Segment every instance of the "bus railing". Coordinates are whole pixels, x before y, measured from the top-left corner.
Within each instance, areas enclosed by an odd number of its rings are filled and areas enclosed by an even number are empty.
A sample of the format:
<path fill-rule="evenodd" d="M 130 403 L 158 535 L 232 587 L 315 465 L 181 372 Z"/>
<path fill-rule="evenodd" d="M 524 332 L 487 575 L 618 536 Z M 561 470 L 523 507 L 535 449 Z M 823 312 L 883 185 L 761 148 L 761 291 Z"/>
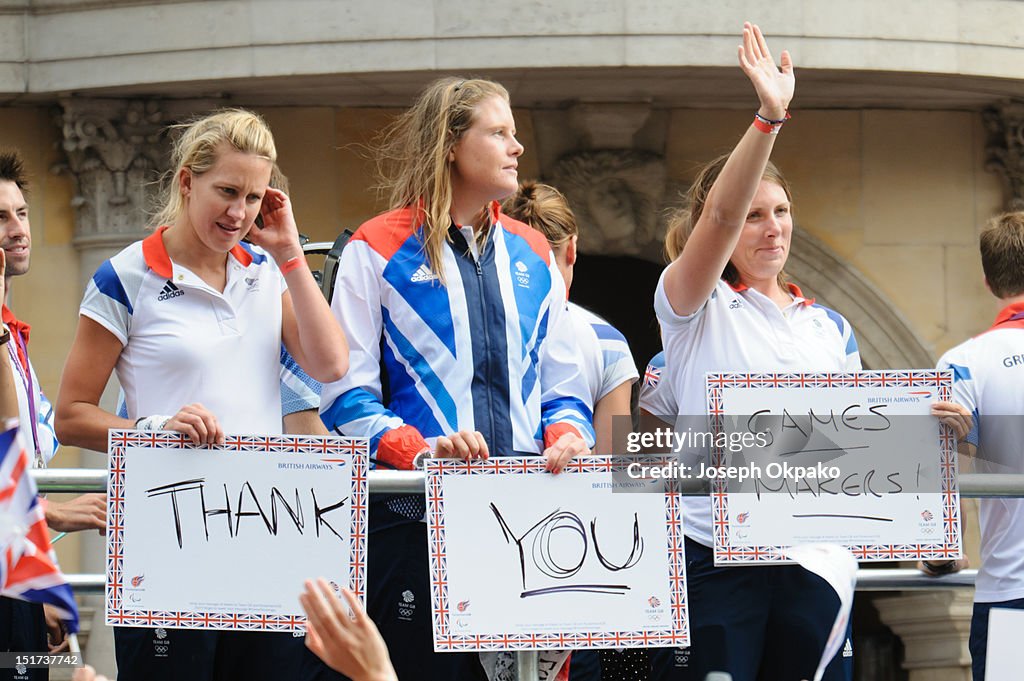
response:
<path fill-rule="evenodd" d="M 946 590 L 974 587 L 977 570 L 968 570 L 938 577 L 930 577 L 915 569 L 882 569 L 860 568 L 857 574 L 857 591 L 872 591 Z M 107 489 L 108 472 L 96 469 L 42 469 L 30 471 L 40 492 L 59 493 L 103 492 Z M 975 498 L 1008 498 L 1024 496 L 1024 474 L 962 474 L 959 478 L 960 497 Z M 370 494 L 424 494 L 425 474 L 421 471 L 374 471 L 367 476 Z M 103 574 L 66 574 L 67 581 L 77 594 L 102 594 L 105 586 Z M 537 679 L 537 657 L 534 651 L 517 651 L 517 681 L 533 681 Z M 708 493 L 698 483 L 682 486 L 680 493 L 687 496 L 700 496 Z"/>

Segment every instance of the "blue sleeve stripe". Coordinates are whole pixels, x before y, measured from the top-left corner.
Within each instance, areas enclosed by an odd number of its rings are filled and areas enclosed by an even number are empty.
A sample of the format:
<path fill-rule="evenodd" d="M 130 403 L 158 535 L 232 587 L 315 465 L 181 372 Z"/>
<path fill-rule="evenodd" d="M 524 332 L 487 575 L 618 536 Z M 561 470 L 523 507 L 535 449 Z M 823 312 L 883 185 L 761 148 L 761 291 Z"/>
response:
<path fill-rule="evenodd" d="M 833 310 L 820 304 L 814 303 L 813 307 L 819 308 L 824 311 L 829 318 L 835 323 L 841 335 L 843 335 L 845 330 L 845 323 L 843 318 L 840 314 Z"/>
<path fill-rule="evenodd" d="M 282 416 L 286 416 L 296 412 L 314 409 L 318 409 L 320 405 L 320 401 L 317 395 L 308 391 L 301 393 L 294 390 L 283 381 L 280 386 L 281 394 L 281 410 Z"/>
<path fill-rule="evenodd" d="M 327 427 L 332 429 L 362 418 L 373 416 L 387 416 L 391 415 L 374 395 L 362 388 L 354 388 L 344 393 L 332 402 L 321 414 L 322 419 Z"/>
<path fill-rule="evenodd" d="M 264 263 L 267 259 L 266 255 L 257 252 L 246 242 L 243 241 L 238 243 L 252 258 L 254 264 L 259 265 Z"/>
<path fill-rule="evenodd" d="M 127 310 L 129 314 L 133 314 L 133 309 L 132 305 L 120 279 L 109 260 L 107 260 L 99 267 L 93 277 L 93 281 L 99 291 L 110 298 L 124 306 Z"/>
<path fill-rule="evenodd" d="M 562 396 L 546 401 L 542 406 L 543 412 L 548 412 L 565 409 L 578 411 L 581 416 L 588 420 L 592 420 L 592 411 L 582 400 L 572 397 Z"/>
<path fill-rule="evenodd" d="M 979 428 L 980 420 L 980 415 L 977 409 L 974 409 L 972 413 L 973 418 L 972 427 L 964 440 L 978 448 L 980 441 L 980 432 Z"/>
<path fill-rule="evenodd" d="M 280 354 L 280 362 L 282 369 L 282 387 L 284 384 L 284 379 L 296 379 L 318 395 L 322 389 L 322 385 L 306 373 L 282 344 Z"/>
<path fill-rule="evenodd" d="M 965 366 L 950 363 L 949 368 L 953 371 L 954 377 L 954 382 L 972 380 L 972 376 L 969 368 Z"/>
<path fill-rule="evenodd" d="M 856 339 L 854 335 L 851 330 L 851 333 L 847 343 L 846 350 L 846 355 L 851 355 L 859 351 L 858 345 Z"/>
<path fill-rule="evenodd" d="M 559 397 L 541 404 L 543 426 L 547 426 L 560 421 L 570 420 L 581 426 L 583 437 L 589 441 L 593 441 L 594 433 L 592 425 L 593 421 L 593 415 L 591 409 L 583 401 L 573 397 Z"/>
<path fill-rule="evenodd" d="M 627 357 L 627 353 L 619 351 L 609 350 L 605 349 L 602 354 L 603 356 L 603 363 L 604 367 L 609 367 L 623 360 Z M 632 361 L 632 356 L 628 356 L 631 363 Z"/>
<path fill-rule="evenodd" d="M 604 340 L 609 340 L 620 341 L 624 343 L 627 342 L 624 336 L 613 326 L 606 324 L 591 324 L 592 328 L 599 339 Z"/>

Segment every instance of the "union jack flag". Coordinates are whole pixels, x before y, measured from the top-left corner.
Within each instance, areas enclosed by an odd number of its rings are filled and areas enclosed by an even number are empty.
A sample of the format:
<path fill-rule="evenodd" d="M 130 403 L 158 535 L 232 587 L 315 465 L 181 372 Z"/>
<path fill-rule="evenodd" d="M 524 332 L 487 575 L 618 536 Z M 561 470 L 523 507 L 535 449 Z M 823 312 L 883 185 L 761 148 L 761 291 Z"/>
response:
<path fill-rule="evenodd" d="M 656 387 L 660 381 L 661 377 L 662 369 L 663 368 L 648 364 L 644 376 L 644 385 L 648 387 Z"/>
<path fill-rule="evenodd" d="M 71 632 L 78 632 L 78 614 L 72 591 L 56 563 L 56 557 L 51 547 L 43 510 L 34 482 L 28 473 L 30 461 L 18 432 L 17 422 L 13 422 L 0 435 L 0 553 L 0 582 L 2 595 L 27 601 L 52 605 L 57 610 Z"/>

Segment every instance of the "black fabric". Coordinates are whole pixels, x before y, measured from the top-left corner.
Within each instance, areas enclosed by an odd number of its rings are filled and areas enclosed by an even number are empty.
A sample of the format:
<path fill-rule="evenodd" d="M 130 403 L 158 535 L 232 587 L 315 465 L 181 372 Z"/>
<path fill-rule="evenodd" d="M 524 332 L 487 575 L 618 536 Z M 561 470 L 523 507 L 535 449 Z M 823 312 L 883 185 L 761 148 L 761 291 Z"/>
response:
<path fill-rule="evenodd" d="M 0 599 L 0 651 L 20 653 L 48 653 L 46 624 L 42 605 L 9 598 L 4 597 Z M 0 681 L 46 681 L 49 677 L 49 669 L 26 669 L 22 671 L 13 667 L 0 669 Z"/>
<path fill-rule="evenodd" d="M 302 637 L 296 637 L 290 632 L 263 632 L 136 628 L 132 627 L 114 627 L 115 652 L 118 668 L 118 681 L 232 681 L 274 681 L 297 678 L 308 654 Z"/>
<path fill-rule="evenodd" d="M 487 681 L 477 653 L 434 653 L 433 648 L 432 619 L 429 566 L 426 524 L 411 523 L 368 533 L 367 568 L 367 611 L 378 627 L 387 644 L 398 679 Z"/>
<path fill-rule="evenodd" d="M 715 567 L 712 550 L 687 538 L 685 543 L 688 604 L 692 647 L 684 649 L 655 649 L 651 651 L 651 680 L 703 681 L 708 673 L 714 671 L 730 673 L 733 681 L 783 681 L 813 678 L 839 606 L 839 598 L 829 585 L 819 577 L 796 565 L 772 565 L 729 567 Z M 850 681 L 852 677 L 852 657 L 846 657 L 840 652 L 826 669 L 823 681 Z"/>

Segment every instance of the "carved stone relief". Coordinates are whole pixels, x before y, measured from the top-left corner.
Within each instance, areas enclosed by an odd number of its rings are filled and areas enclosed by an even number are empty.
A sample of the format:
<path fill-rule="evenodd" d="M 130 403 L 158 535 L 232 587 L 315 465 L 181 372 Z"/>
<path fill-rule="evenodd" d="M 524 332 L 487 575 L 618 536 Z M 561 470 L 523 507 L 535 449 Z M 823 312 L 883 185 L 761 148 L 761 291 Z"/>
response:
<path fill-rule="evenodd" d="M 1006 202 L 1006 208 L 1011 211 L 1024 210 L 1024 101 L 1005 101 L 982 112 L 982 118 L 988 134 L 986 149 L 986 168 L 1001 175 L 1006 182 L 1009 192 Z"/>
<path fill-rule="evenodd" d="M 69 99 L 63 101 L 59 123 L 63 132 L 63 147 L 68 161 L 62 169 L 71 173 L 75 179 L 76 193 L 72 203 L 76 211 L 75 243 L 78 248 L 102 247 L 125 243 L 141 236 L 151 202 L 158 191 L 157 183 L 167 164 L 167 144 L 164 133 L 165 124 L 164 115 L 156 101 Z"/>
<path fill-rule="evenodd" d="M 584 252 L 612 255 L 636 255 L 657 260 L 661 239 L 659 220 L 666 180 L 665 164 L 660 156 L 646 152 L 627 150 L 604 150 L 575 153 L 563 158 L 550 172 L 551 180 L 567 197 L 580 225 L 579 248 Z"/>
<path fill-rule="evenodd" d="M 644 102 L 578 102 L 565 112 L 561 122 L 564 131 L 576 140 L 575 148 L 562 146 L 561 154 L 544 168 L 544 177 L 566 195 L 580 225 L 579 248 L 584 253 L 637 256 L 660 263 L 660 222 L 667 175 L 661 144 L 655 149 L 641 149 L 636 142 L 640 130 L 663 127 L 665 119 L 652 117 L 650 105 Z"/>

